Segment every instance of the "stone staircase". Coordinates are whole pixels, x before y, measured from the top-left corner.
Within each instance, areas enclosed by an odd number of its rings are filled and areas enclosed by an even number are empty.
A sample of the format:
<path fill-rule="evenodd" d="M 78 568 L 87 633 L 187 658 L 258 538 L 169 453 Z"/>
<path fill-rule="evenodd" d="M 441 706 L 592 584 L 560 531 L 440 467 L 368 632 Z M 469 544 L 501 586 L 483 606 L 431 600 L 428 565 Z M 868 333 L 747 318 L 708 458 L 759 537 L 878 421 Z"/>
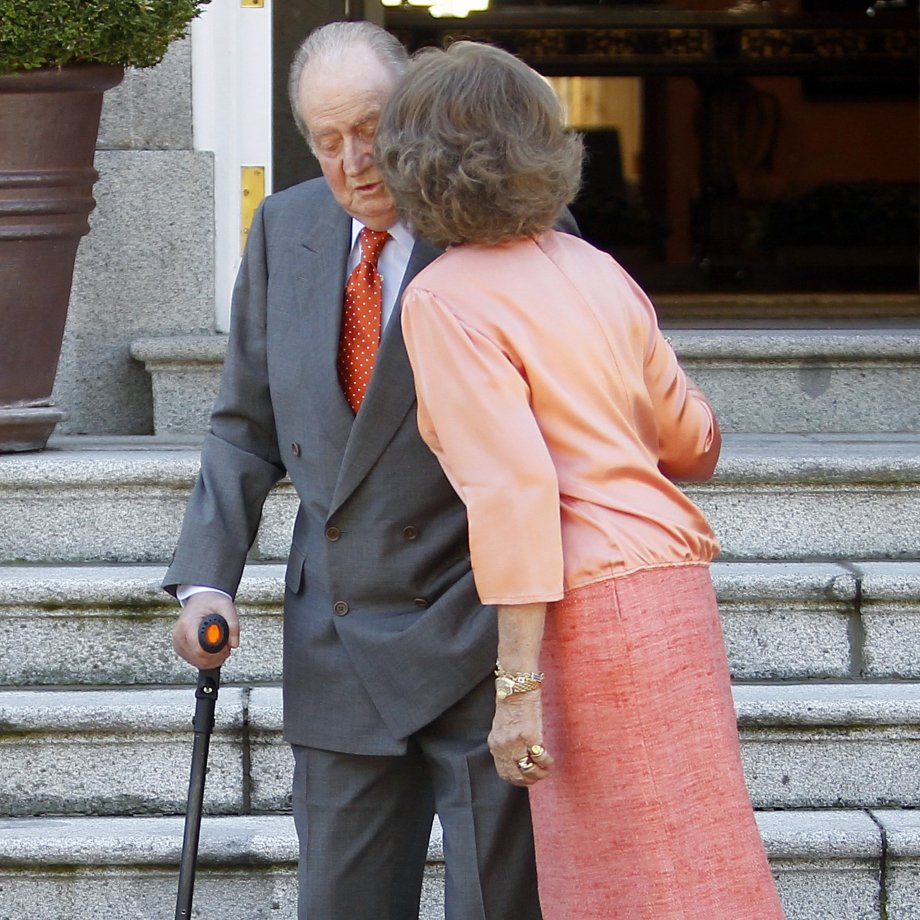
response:
<path fill-rule="evenodd" d="M 669 333 L 690 373 L 711 396 L 726 432 L 723 456 L 714 481 L 687 488 L 709 516 L 724 546 L 713 572 L 722 612 L 749 788 L 789 920 L 920 920 L 920 400 L 920 328 L 676 329 Z M 173 656 L 169 640 L 175 605 L 158 587 L 196 471 L 199 432 L 223 351 L 219 337 L 135 342 L 154 379 L 155 437 L 59 437 L 46 453 L 0 456 L 0 896 L 0 920 L 81 920 L 104 915 L 126 920 L 172 918 L 190 757 L 194 672 Z M 244 619 L 243 645 L 223 671 L 202 828 L 195 916 L 235 920 L 294 917 L 296 842 L 289 811 L 291 756 L 281 739 L 280 628 L 283 564 L 297 498 L 284 482 L 272 494 L 240 593 Z M 434 827 L 422 918 L 442 918 L 443 853 L 438 827 Z"/>

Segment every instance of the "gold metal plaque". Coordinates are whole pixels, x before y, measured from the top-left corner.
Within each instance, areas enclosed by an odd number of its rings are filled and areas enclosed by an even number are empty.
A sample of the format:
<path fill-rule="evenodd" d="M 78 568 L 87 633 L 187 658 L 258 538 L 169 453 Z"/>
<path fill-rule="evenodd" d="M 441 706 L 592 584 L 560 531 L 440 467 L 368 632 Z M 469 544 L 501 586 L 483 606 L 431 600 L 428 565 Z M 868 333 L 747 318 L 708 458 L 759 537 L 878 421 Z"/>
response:
<path fill-rule="evenodd" d="M 265 166 L 246 166 L 241 168 L 241 252 L 245 247 L 250 227 L 256 210 L 265 196 Z"/>

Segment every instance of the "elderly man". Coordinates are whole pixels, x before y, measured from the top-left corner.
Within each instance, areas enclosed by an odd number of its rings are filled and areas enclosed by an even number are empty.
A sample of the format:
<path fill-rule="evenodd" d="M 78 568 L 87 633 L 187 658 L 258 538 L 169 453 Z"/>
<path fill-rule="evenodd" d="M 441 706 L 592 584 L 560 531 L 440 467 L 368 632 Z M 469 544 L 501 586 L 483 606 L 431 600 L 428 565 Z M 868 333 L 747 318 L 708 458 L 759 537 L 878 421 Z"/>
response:
<path fill-rule="evenodd" d="M 292 65 L 290 85 L 293 110 L 324 176 L 269 197 L 255 218 L 234 294 L 232 327 L 223 378 L 175 557 L 163 584 L 185 602 L 173 635 L 176 652 L 196 667 L 217 667 L 227 654 L 208 656 L 196 645 L 201 618 L 218 611 L 230 622 L 232 647 L 239 645 L 239 620 L 232 602 L 268 491 L 287 472 L 301 498 L 286 574 L 284 629 L 284 733 L 294 752 L 294 814 L 300 842 L 299 917 L 314 920 L 416 920 L 433 814 L 443 825 L 447 869 L 446 915 L 449 920 L 537 920 L 539 916 L 527 791 L 500 781 L 485 742 L 494 712 L 495 610 L 479 603 L 471 575 L 465 510 L 418 433 L 413 383 L 398 318 L 400 289 L 439 253 L 401 224 L 371 156 L 377 116 L 406 65 L 406 54 L 396 39 L 369 23 L 327 24 L 307 37 Z"/>

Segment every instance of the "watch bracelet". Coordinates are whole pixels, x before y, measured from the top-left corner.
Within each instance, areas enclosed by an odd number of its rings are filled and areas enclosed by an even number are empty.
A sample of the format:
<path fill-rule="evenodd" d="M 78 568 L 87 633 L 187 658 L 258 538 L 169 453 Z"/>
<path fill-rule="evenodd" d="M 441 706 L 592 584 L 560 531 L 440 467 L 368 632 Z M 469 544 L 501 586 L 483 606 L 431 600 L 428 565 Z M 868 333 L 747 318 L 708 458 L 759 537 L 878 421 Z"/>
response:
<path fill-rule="evenodd" d="M 520 693 L 532 691 L 540 688 L 544 680 L 544 672 L 527 672 L 509 671 L 503 668 L 497 660 L 494 675 L 499 679 L 503 678 L 508 679 L 513 682 L 514 688 L 511 693 Z"/>

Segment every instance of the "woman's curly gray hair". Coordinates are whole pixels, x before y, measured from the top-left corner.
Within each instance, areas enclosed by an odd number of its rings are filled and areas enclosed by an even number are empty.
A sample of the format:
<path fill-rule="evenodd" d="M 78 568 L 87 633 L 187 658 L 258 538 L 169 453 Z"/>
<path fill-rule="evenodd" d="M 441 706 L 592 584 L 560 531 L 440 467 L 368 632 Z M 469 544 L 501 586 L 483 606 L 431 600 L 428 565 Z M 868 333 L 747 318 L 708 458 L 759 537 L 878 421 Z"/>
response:
<path fill-rule="evenodd" d="M 580 184 L 583 150 L 581 138 L 565 129 L 563 108 L 548 84 L 521 60 L 496 47 L 462 40 L 445 50 L 425 48 L 412 58 L 406 75 L 384 107 L 377 129 L 375 148 L 377 163 L 401 216 L 420 235 L 440 247 L 465 243 L 496 243 L 533 235 L 551 227 L 564 207 L 575 198 Z"/>

